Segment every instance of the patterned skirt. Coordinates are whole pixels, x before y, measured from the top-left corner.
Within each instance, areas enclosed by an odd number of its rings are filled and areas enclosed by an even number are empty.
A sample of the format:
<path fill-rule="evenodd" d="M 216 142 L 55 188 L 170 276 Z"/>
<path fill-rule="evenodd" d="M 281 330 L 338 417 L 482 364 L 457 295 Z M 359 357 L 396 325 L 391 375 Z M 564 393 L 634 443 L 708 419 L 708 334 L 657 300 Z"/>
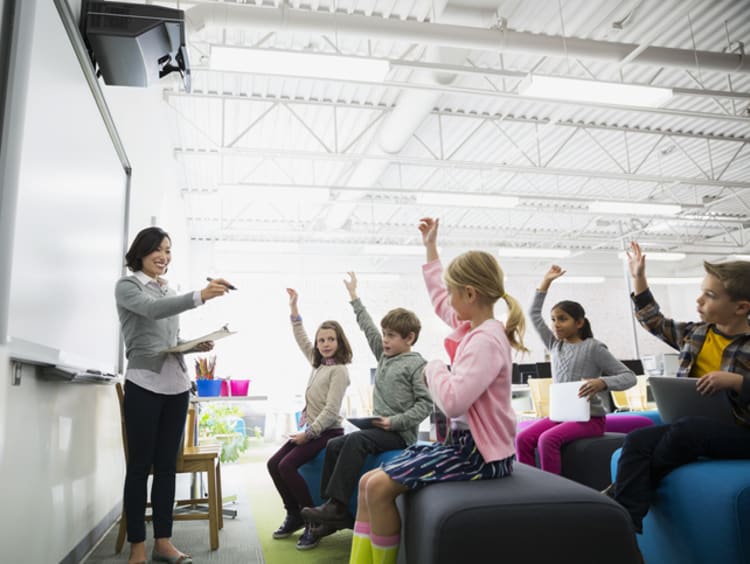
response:
<path fill-rule="evenodd" d="M 480 480 L 501 478 L 512 474 L 514 455 L 502 460 L 486 463 L 476 445 L 469 430 L 452 430 L 445 443 L 437 443 L 426 445 L 413 445 L 404 450 L 402 454 L 381 466 L 382 470 L 388 474 L 391 479 L 412 490 L 416 490 L 432 483 L 450 481 Z"/>

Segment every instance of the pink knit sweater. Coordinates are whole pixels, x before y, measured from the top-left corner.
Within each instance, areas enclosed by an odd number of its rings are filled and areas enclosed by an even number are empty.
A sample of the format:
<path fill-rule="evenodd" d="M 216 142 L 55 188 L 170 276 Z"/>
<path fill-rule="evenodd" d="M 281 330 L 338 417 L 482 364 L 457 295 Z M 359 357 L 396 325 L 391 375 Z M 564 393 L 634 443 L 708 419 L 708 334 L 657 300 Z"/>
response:
<path fill-rule="evenodd" d="M 423 275 L 433 305 L 438 316 L 455 330 L 443 341 L 452 363 L 450 371 L 442 360 L 433 360 L 426 365 L 425 370 L 429 389 L 435 402 L 448 417 L 455 417 L 466 414 L 474 441 L 486 462 L 501 460 L 515 454 L 515 415 L 511 405 L 511 381 L 512 367 L 511 348 L 502 323 L 494 319 L 488 320 L 472 330 L 468 321 L 458 320 L 442 278 L 443 269 L 439 259 L 423 265 Z"/>

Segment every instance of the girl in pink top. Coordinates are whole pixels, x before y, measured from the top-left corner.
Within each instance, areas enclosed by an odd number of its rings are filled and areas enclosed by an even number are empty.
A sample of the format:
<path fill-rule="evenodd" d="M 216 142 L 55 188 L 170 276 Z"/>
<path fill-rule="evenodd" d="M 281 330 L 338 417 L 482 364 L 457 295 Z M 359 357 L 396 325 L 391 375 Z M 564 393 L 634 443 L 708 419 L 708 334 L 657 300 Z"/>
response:
<path fill-rule="evenodd" d="M 401 522 L 395 501 L 399 494 L 437 482 L 501 478 L 511 474 L 514 457 L 515 418 L 511 403 L 512 348 L 525 351 L 522 339 L 525 327 L 523 312 L 517 301 L 505 292 L 502 271 L 494 256 L 480 251 L 470 251 L 453 260 L 444 275 L 437 251 L 438 219 L 422 218 L 419 226 L 427 253 L 427 264 L 422 267 L 426 285 L 436 313 L 454 330 L 444 341 L 451 363 L 451 369 L 442 360 L 434 360 L 425 365 L 424 376 L 434 400 L 444 413 L 451 418 L 451 431 L 445 443 L 411 446 L 390 462 L 362 476 L 359 483 L 359 495 L 350 564 L 396 563 L 400 538 Z M 507 326 L 494 318 L 494 303 L 503 298 L 508 308 Z"/>

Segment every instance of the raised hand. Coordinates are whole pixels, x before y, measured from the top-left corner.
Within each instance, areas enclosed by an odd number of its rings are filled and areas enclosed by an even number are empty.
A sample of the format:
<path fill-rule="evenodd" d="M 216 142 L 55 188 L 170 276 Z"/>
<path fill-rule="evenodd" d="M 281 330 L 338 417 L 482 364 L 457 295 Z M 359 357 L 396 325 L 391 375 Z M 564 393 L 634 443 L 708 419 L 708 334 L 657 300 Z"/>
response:
<path fill-rule="evenodd" d="M 296 290 L 292 288 L 286 288 L 287 293 L 289 296 L 289 301 L 290 311 L 293 316 L 298 316 L 298 294 Z"/>
<path fill-rule="evenodd" d="M 630 250 L 626 252 L 629 270 L 634 282 L 633 290 L 636 295 L 641 293 L 648 289 L 648 284 L 646 279 L 645 266 L 645 257 L 638 243 L 633 240 L 630 244 Z"/>
<path fill-rule="evenodd" d="M 353 300 L 357 298 L 357 277 L 354 271 L 347 272 L 349 279 L 344 279 L 344 283 L 349 293 L 351 299 Z"/>
<path fill-rule="evenodd" d="M 425 246 L 436 245 L 439 223 L 439 218 L 421 218 L 418 228 L 422 235 L 423 243 Z"/>
<path fill-rule="evenodd" d="M 558 278 L 562 276 L 567 272 L 560 267 L 560 266 L 553 264 L 544 275 L 542 282 L 539 287 L 539 290 L 546 292 L 553 281 Z"/>
<path fill-rule="evenodd" d="M 635 279 L 641 277 L 645 277 L 645 257 L 638 243 L 633 240 L 630 244 L 630 250 L 626 252 L 630 274 Z"/>

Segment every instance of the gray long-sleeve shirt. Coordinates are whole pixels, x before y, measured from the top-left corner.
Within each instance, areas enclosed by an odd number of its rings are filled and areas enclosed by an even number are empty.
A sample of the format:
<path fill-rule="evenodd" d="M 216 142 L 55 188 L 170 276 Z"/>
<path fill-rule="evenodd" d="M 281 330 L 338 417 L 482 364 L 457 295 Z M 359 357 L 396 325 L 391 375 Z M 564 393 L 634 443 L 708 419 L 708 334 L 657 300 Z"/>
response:
<path fill-rule="evenodd" d="M 612 355 L 603 343 L 593 338 L 589 338 L 577 343 L 567 343 L 556 338 L 544 321 L 541 312 L 547 292 L 536 291 L 528 316 L 550 354 L 552 378 L 553 382 L 569 382 L 584 379 L 602 378 L 609 390 L 623 390 L 634 386 L 637 381 L 634 373 Z M 608 392 L 604 391 L 591 397 L 590 408 L 591 416 L 603 416 L 607 411 L 602 396 Z"/>
<path fill-rule="evenodd" d="M 430 394 L 424 384 L 422 374 L 426 361 L 419 353 L 409 352 L 387 357 L 383 352 L 383 345 L 381 332 L 375 324 L 359 298 L 351 302 L 359 326 L 366 336 L 369 346 L 378 362 L 375 377 L 373 396 L 374 415 L 389 417 L 391 421 L 391 429 L 402 437 L 407 445 L 414 444 L 417 440 L 419 424 L 429 415 L 432 409 L 432 402 Z"/>

